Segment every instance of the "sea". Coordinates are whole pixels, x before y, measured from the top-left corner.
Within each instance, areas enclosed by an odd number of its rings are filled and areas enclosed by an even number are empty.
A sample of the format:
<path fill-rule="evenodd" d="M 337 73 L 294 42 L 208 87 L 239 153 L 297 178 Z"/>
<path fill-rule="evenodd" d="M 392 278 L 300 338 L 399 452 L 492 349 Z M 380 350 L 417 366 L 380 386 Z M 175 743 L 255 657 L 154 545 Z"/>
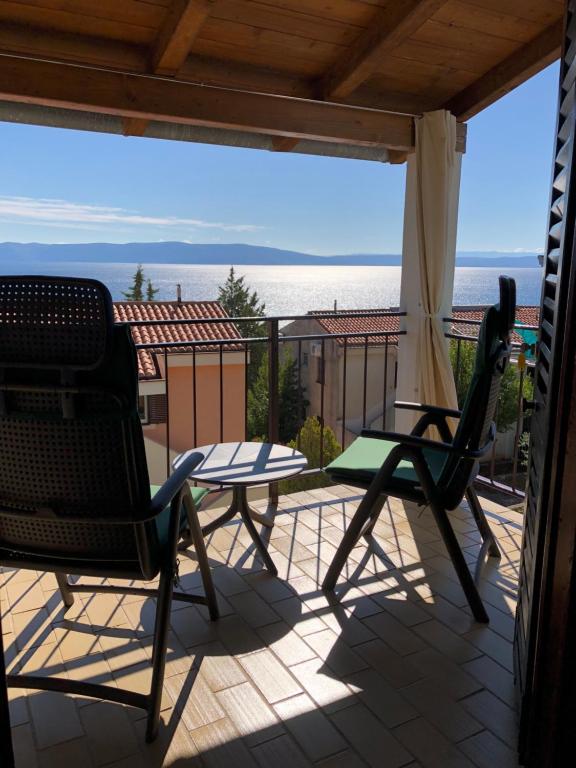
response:
<path fill-rule="evenodd" d="M 303 314 L 311 310 L 347 310 L 398 307 L 400 298 L 401 266 L 270 266 L 244 265 L 236 269 L 237 276 L 244 276 L 246 285 L 257 293 L 268 315 L 292 315 Z M 484 305 L 498 300 L 498 275 L 504 273 L 516 278 L 517 287 L 517 303 L 524 305 L 539 305 L 542 273 L 540 268 L 456 267 L 453 305 Z M 180 285 L 183 300 L 209 300 L 218 298 L 218 289 L 228 277 L 229 267 L 219 265 L 145 264 L 145 274 L 159 290 L 155 298 L 159 300 L 175 300 Z M 4 274 L 23 274 L 64 275 L 99 279 L 107 285 L 115 300 L 122 300 L 124 291 L 129 289 L 136 267 L 134 263 L 61 262 L 44 260 L 40 262 L 27 262 L 26 266 L 2 263 L 0 269 Z"/>

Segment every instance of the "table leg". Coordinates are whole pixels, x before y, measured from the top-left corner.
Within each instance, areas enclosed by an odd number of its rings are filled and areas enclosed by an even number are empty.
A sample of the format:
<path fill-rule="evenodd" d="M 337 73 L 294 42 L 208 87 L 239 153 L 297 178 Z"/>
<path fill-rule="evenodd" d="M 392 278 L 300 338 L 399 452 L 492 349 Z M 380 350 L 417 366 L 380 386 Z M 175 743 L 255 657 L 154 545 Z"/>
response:
<path fill-rule="evenodd" d="M 234 486 L 233 491 L 233 500 L 231 509 L 233 508 L 238 511 L 251 537 L 258 552 L 262 558 L 269 572 L 273 575 L 277 575 L 277 569 L 268 551 L 258 533 L 252 520 L 253 512 L 248 505 L 246 488 L 243 486 Z"/>

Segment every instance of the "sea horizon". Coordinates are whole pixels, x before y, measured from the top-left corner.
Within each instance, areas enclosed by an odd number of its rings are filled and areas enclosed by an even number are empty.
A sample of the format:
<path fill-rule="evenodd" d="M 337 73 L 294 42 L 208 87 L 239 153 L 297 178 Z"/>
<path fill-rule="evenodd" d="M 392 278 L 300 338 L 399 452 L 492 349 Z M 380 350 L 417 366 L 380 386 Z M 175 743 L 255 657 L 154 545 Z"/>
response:
<path fill-rule="evenodd" d="M 235 268 L 237 276 L 243 275 L 248 288 L 256 291 L 261 301 L 265 303 L 267 315 L 304 314 L 313 310 L 332 310 L 335 306 L 342 311 L 358 309 L 383 309 L 399 306 L 401 266 L 374 266 L 242 265 Z M 519 305 L 540 305 L 541 269 L 531 267 L 469 267 L 457 266 L 455 272 L 453 304 L 461 306 L 484 305 L 498 301 L 498 275 L 505 273 L 515 278 L 517 283 L 517 301 Z M 218 289 L 229 275 L 230 265 L 176 264 L 144 264 L 145 275 L 158 290 L 156 301 L 177 300 L 177 285 L 181 286 L 182 299 L 191 301 L 214 300 L 218 298 Z M 135 263 L 53 261 L 45 260 L 33 261 L 0 263 L 0 272 L 7 274 L 63 275 L 99 279 L 108 286 L 114 300 L 124 300 L 123 291 L 129 290 L 136 267 Z"/>

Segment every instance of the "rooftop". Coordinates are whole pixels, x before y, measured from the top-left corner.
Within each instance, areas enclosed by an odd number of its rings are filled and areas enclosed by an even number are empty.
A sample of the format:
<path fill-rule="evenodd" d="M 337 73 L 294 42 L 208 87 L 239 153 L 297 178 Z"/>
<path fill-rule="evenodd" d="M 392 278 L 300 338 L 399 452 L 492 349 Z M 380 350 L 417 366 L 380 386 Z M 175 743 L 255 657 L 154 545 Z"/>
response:
<path fill-rule="evenodd" d="M 147 768 L 307 768 L 487 768 L 516 766 L 512 642 L 522 523 L 522 515 L 482 499 L 482 504 L 504 555 L 481 570 L 480 590 L 490 616 L 490 626 L 474 623 L 430 512 L 392 500 L 378 522 L 371 552 L 361 538 L 334 600 L 318 587 L 347 521 L 362 498 L 357 489 L 339 485 L 282 497 L 270 537 L 270 551 L 280 575 L 272 578 L 254 558 L 250 538 L 235 519 L 206 539 L 222 617 L 217 623 L 208 622 L 204 609 L 176 602 L 173 606 L 164 690 L 163 725 L 154 745 L 144 743 L 142 712 L 116 704 L 53 693 L 9 689 L 17 767 Z M 150 600 L 129 596 L 77 594 L 75 605 L 65 613 L 53 574 L 5 569 L 0 578 L 7 661 L 28 673 L 61 674 L 139 689 L 151 674 L 150 657 L 153 612 Z M 478 533 L 468 508 L 449 513 L 467 561 L 475 562 L 480 547 Z M 179 553 L 181 587 L 193 593 L 201 584 L 193 552 Z M 203 524 L 218 513 L 210 510 L 199 513 Z"/>
<path fill-rule="evenodd" d="M 136 344 L 154 344 L 183 342 L 182 346 L 171 348 L 170 353 L 188 353 L 193 351 L 192 341 L 204 342 L 215 341 L 221 342 L 241 338 L 240 332 L 234 323 L 178 323 L 182 321 L 218 319 L 229 317 L 219 301 L 145 301 L 139 302 L 114 302 L 115 322 L 154 321 L 163 321 L 152 325 L 132 325 L 131 332 Z M 163 349 L 138 349 L 138 364 L 140 381 L 161 378 L 157 356 Z M 219 350 L 219 345 L 203 344 L 195 348 L 197 352 L 215 352 Z M 224 346 L 225 351 L 242 349 L 239 344 Z"/>
<path fill-rule="evenodd" d="M 401 317 L 393 315 L 383 315 L 363 316 L 370 312 L 382 312 L 382 309 L 367 310 L 357 310 L 362 316 L 356 317 L 314 317 L 315 313 L 326 315 L 327 311 L 310 312 L 309 315 L 315 319 L 324 332 L 334 335 L 338 334 L 357 333 L 364 334 L 388 332 L 388 344 L 398 344 L 398 338 L 396 334 L 400 329 Z M 516 306 L 516 323 L 536 327 L 539 323 L 539 306 Z M 467 307 L 455 306 L 452 311 L 452 316 L 455 320 L 459 319 L 469 321 L 481 321 L 486 307 L 482 306 Z M 453 333 L 469 336 L 478 336 L 478 326 L 455 322 L 451 325 Z M 386 337 L 379 336 L 368 336 L 368 345 L 383 345 Z M 347 346 L 365 346 L 365 338 L 347 339 Z M 511 339 L 515 342 L 520 343 L 524 340 L 518 333 L 514 332 Z M 344 338 L 336 338 L 337 343 L 342 346 L 344 342 Z M 346 310 L 347 316 L 355 312 Z"/>

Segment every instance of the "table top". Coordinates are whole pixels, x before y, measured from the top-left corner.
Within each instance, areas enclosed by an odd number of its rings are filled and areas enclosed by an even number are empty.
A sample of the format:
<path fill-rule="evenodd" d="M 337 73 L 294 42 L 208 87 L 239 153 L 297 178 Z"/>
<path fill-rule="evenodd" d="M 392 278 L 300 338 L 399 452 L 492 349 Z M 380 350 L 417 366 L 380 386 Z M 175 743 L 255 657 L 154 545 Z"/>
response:
<path fill-rule="evenodd" d="M 190 453 L 202 453 L 205 457 L 189 476 L 192 479 L 218 485 L 241 485 L 246 486 L 266 483 L 286 478 L 299 473 L 307 467 L 307 458 L 297 450 L 277 444 L 250 442 L 231 442 L 196 447 L 176 457 L 173 463 L 175 470 Z"/>

